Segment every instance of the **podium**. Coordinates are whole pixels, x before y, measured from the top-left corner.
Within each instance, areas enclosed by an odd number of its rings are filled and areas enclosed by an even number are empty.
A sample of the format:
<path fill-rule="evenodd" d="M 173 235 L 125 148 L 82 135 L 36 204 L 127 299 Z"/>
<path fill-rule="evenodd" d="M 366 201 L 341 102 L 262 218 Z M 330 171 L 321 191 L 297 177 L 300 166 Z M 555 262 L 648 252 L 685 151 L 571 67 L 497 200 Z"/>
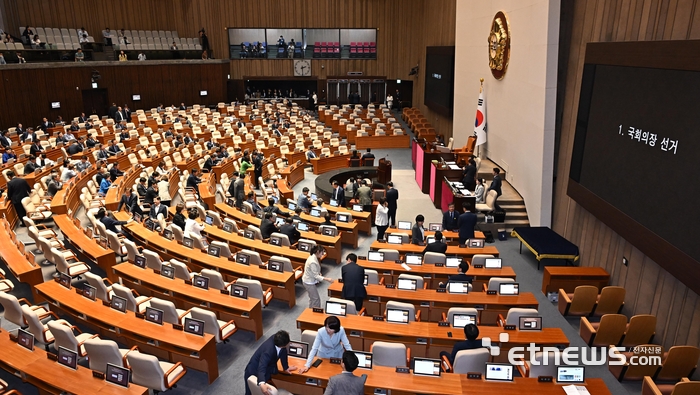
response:
<path fill-rule="evenodd" d="M 435 160 L 431 162 L 430 177 L 430 196 L 435 208 L 439 208 L 442 209 L 442 194 L 443 186 L 442 179 L 451 179 L 460 180 L 462 177 L 462 169 L 451 169 L 446 165 L 442 165 L 437 161 Z M 461 212 L 461 206 L 457 208 Z"/>
<path fill-rule="evenodd" d="M 378 163 L 377 174 L 377 182 L 381 184 L 386 185 L 392 178 L 392 165 L 391 161 L 387 160 L 384 158 L 380 158 Z"/>

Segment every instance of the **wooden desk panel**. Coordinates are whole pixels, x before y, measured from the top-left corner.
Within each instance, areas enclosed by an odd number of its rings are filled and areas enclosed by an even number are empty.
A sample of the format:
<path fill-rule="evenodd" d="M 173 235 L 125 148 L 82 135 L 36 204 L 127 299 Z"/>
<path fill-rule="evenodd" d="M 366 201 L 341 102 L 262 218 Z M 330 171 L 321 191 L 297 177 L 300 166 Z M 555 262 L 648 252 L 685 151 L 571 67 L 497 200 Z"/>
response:
<path fill-rule="evenodd" d="M 448 246 L 446 253 L 447 256 L 460 256 L 469 260 L 476 254 L 489 254 L 498 257 L 499 255 L 498 249 L 494 246 L 488 245 L 484 245 L 484 248 L 461 248 L 458 246 Z M 413 244 L 391 244 L 384 242 L 375 241 L 370 245 L 370 250 L 389 249 L 398 250 L 401 255 L 408 253 L 418 254 L 422 254 L 425 247 Z M 408 233 L 410 239 L 410 230 L 404 233 Z"/>
<path fill-rule="evenodd" d="M 229 261 L 225 258 L 216 258 L 196 249 L 190 249 L 170 240 L 164 238 L 155 232 L 151 232 L 142 225 L 133 222 L 122 226 L 122 230 L 131 233 L 136 241 L 159 254 L 163 260 L 174 258 L 185 263 L 194 271 L 198 271 L 204 268 L 220 271 L 225 281 L 231 281 L 240 278 L 251 278 L 259 281 L 264 285 L 273 287 L 273 298 L 287 302 L 291 308 L 296 304 L 296 297 L 294 281 L 294 276 L 292 272 L 279 273 L 266 270 L 256 266 L 244 265 Z M 131 217 L 126 213 L 115 213 L 115 217 L 119 220 L 126 220 Z"/>
<path fill-rule="evenodd" d="M 303 162 L 299 164 L 295 162 L 289 161 L 292 165 L 286 167 L 279 171 L 279 174 L 283 177 L 289 182 L 291 187 L 295 186 L 299 182 L 304 180 L 305 176 L 305 167 Z"/>
<path fill-rule="evenodd" d="M 147 394 L 149 389 L 131 383 L 129 388 L 122 388 L 108 384 L 106 381 L 94 378 L 90 369 L 80 366 L 75 371 L 61 366 L 57 362 L 47 359 L 47 352 L 37 346 L 33 351 L 27 350 L 9 339 L 8 332 L 0 330 L 0 347 L 3 351 L 0 355 L 0 368 L 12 374 L 19 374 L 24 381 L 37 387 L 41 393 L 59 393 L 66 392 L 79 395 L 85 394 L 90 395 L 98 393 L 111 394 Z"/>
<path fill-rule="evenodd" d="M 44 282 L 41 267 L 37 264 L 30 261 L 27 256 L 19 250 L 17 245 L 13 241 L 10 235 L 5 229 L 6 219 L 0 219 L 4 223 L 0 228 L 0 257 L 12 274 L 21 282 L 29 284 L 31 288 L 38 284 Z"/>
<path fill-rule="evenodd" d="M 74 320 L 78 320 L 95 329 L 101 337 L 110 338 L 123 343 L 129 346 L 138 345 L 140 350 L 146 353 L 155 355 L 173 363 L 180 361 L 187 367 L 207 373 L 210 385 L 218 376 L 218 364 L 215 337 L 209 333 L 201 337 L 174 329 L 170 323 L 159 326 L 144 321 L 136 317 L 133 312 L 122 313 L 103 305 L 101 300 L 93 301 L 75 293 L 73 289 L 69 290 L 52 280 L 36 286 L 36 293 L 48 301 L 52 310 L 58 310 L 73 317 Z"/>
<path fill-rule="evenodd" d="M 545 295 L 549 292 L 557 292 L 560 288 L 565 290 L 568 293 L 573 293 L 576 287 L 580 285 L 594 285 L 600 290 L 609 284 L 610 275 L 606 270 L 601 267 L 567 267 L 545 266 L 544 270 L 542 286 L 542 291 Z"/>
<path fill-rule="evenodd" d="M 441 313 L 446 313 L 450 307 L 476 307 L 481 311 L 488 310 L 497 314 L 504 312 L 513 307 L 524 308 L 538 308 L 538 301 L 532 293 L 523 293 L 517 296 L 488 295 L 480 290 L 467 294 L 438 293 L 433 289 L 420 289 L 413 291 L 387 288 L 383 285 L 376 285 L 372 284 L 365 286 L 367 296 L 363 305 L 367 310 L 367 315 L 380 315 L 384 313 L 384 309 L 387 301 L 398 301 L 410 303 L 422 311 L 422 320 L 434 322 L 441 321 Z M 335 282 L 328 287 L 328 295 L 332 297 L 341 298 L 343 283 Z"/>
<path fill-rule="evenodd" d="M 364 150 L 367 148 L 375 148 L 379 149 L 390 148 L 410 148 L 410 136 L 404 134 L 397 136 L 392 135 L 380 136 L 356 136 L 355 141 L 357 151 L 358 150 Z M 387 133 L 391 133 L 391 131 L 387 131 Z"/>
<path fill-rule="evenodd" d="M 348 161 L 346 161 L 350 158 L 350 154 L 344 155 L 332 155 L 327 157 L 321 158 L 314 158 L 309 161 L 313 167 L 313 174 L 317 175 L 329 171 L 348 167 Z"/>
<path fill-rule="evenodd" d="M 104 249 L 97 243 L 95 239 L 88 238 L 83 231 L 75 226 L 71 217 L 64 215 L 54 215 L 53 218 L 55 223 L 60 230 L 66 240 L 78 250 L 81 254 L 89 259 L 107 273 L 110 280 L 114 280 L 111 275 L 112 271 L 111 268 L 116 262 L 116 254 L 110 248 Z"/>
<path fill-rule="evenodd" d="M 313 232 L 300 231 L 301 237 L 307 239 L 316 241 L 316 244 L 323 245 L 326 250 L 327 258 L 339 263 L 341 259 L 341 236 L 326 236 Z M 245 225 L 253 225 L 259 228 L 261 220 L 258 218 L 249 214 L 245 214 L 241 211 L 224 203 L 219 203 L 214 206 L 218 212 L 224 214 L 225 216 Z"/>
<path fill-rule="evenodd" d="M 515 377 L 513 382 L 509 383 L 503 383 L 481 380 L 471 380 L 466 378 L 466 375 L 460 375 L 462 382 L 463 393 L 482 394 L 515 395 L 531 394 L 544 395 L 560 395 L 564 394 L 563 385 L 554 383 L 539 383 L 537 378 L 531 378 Z M 611 393 L 601 378 L 586 378 L 585 384 L 577 384 L 577 386 L 585 386 L 591 395 L 610 395 Z"/>
<path fill-rule="evenodd" d="M 407 324 L 391 323 L 384 321 L 375 321 L 369 316 L 348 316 L 340 318 L 352 345 L 368 352 L 373 341 L 384 341 L 405 343 L 411 349 L 411 356 L 426 356 L 438 359 L 440 351 L 451 351 L 455 342 L 463 340 L 460 336 L 449 337 L 447 332 L 455 332 L 455 328 L 438 326 L 436 322 L 411 322 Z M 545 328 L 540 332 L 522 331 L 504 331 L 502 327 L 490 326 L 480 326 L 480 338 L 489 337 L 493 343 L 501 346 L 501 355 L 507 358 L 507 350 L 514 346 L 526 346 L 532 343 L 542 346 L 568 346 L 569 340 L 560 328 Z M 301 330 L 316 330 L 324 325 L 324 321 L 327 315 L 323 313 L 314 313 L 312 309 L 305 309 L 297 319 L 297 328 Z M 510 340 L 506 343 L 500 343 L 499 338 L 501 333 L 508 333 Z"/>
<path fill-rule="evenodd" d="M 350 210 L 344 207 L 334 207 L 329 204 L 324 204 L 323 206 L 331 215 L 336 216 L 338 212 L 344 213 L 348 213 L 352 214 L 353 221 L 358 224 L 358 230 L 363 232 L 368 235 L 372 234 L 371 233 L 371 229 L 373 224 L 372 217 L 372 213 L 366 212 L 358 212 Z M 316 202 L 312 202 L 312 206 L 316 207 L 318 206 Z"/>
<path fill-rule="evenodd" d="M 442 231 L 443 235 L 443 239 L 446 240 L 448 245 L 458 245 L 459 240 L 459 236 L 458 232 L 454 231 Z M 410 236 L 410 230 L 400 230 L 395 227 L 387 228 L 386 234 L 403 233 L 409 233 Z M 476 231 L 476 229 L 474 233 L 476 239 L 485 239 L 485 234 L 481 231 Z M 435 231 L 431 231 L 425 230 L 424 233 L 426 237 L 434 236 Z"/>
<path fill-rule="evenodd" d="M 207 207 L 213 207 L 216 203 L 216 178 L 214 174 L 210 173 L 206 173 L 201 176 L 201 181 L 198 185 L 198 190 L 200 197 L 207 205 Z"/>
<path fill-rule="evenodd" d="M 113 267 L 112 270 L 116 276 L 121 279 L 123 284 L 130 288 L 135 289 L 142 295 L 153 296 L 173 301 L 178 308 L 185 309 L 203 306 L 207 309 L 216 313 L 218 318 L 225 321 L 233 319 L 238 329 L 252 331 L 258 340 L 263 335 L 262 307 L 261 300 L 253 298 L 242 299 L 222 294 L 216 289 L 211 288 L 206 290 L 188 285 L 181 279 L 170 279 L 156 273 L 151 269 L 147 268 L 143 269 L 130 263 L 123 263 Z"/>

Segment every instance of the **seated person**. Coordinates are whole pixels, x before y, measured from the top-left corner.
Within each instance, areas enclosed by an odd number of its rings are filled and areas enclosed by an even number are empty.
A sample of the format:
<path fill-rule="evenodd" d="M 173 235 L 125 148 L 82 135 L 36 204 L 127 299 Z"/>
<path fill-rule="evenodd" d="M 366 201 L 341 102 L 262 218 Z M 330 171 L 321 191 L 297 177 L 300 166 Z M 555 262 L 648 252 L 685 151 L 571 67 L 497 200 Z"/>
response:
<path fill-rule="evenodd" d="M 195 237 L 199 237 L 205 246 L 208 244 L 205 237 L 201 235 L 201 231 L 206 228 L 196 220 L 199 216 L 198 209 L 194 207 L 188 210 L 188 217 L 186 221 L 184 230 L 185 236 L 188 236 L 188 232 L 192 233 Z"/>
<path fill-rule="evenodd" d="M 274 214 L 278 216 L 287 217 L 289 217 L 289 213 L 284 212 L 277 207 L 273 198 L 271 197 L 269 198 L 268 199 L 268 205 L 262 210 L 266 213 L 270 213 Z"/>
<path fill-rule="evenodd" d="M 479 331 L 478 327 L 474 324 L 469 324 L 464 327 L 465 341 L 458 342 L 454 344 L 451 354 L 445 351 L 440 351 L 440 357 L 445 356 L 449 359 L 450 363 L 453 364 L 455 356 L 459 351 L 466 350 L 470 350 L 479 348 L 483 347 L 481 339 L 478 339 L 479 335 Z"/>
<path fill-rule="evenodd" d="M 336 226 L 335 225 L 331 220 L 331 215 L 327 212 L 325 212 L 325 215 L 322 215 L 325 221 L 320 224 L 321 225 Z"/>
<path fill-rule="evenodd" d="M 272 234 L 279 231 L 279 230 L 275 224 L 272 220 L 272 213 L 266 212 L 261 222 L 260 228 L 263 239 L 269 239 Z"/>
<path fill-rule="evenodd" d="M 366 375 L 356 376 L 353 373 L 359 363 L 357 356 L 351 350 L 345 350 L 342 356 L 341 367 L 344 370 L 340 373 L 330 377 L 324 394 L 363 394 L 366 379 Z"/>
<path fill-rule="evenodd" d="M 111 217 L 111 213 L 106 211 L 104 208 L 100 208 L 96 214 L 95 218 L 104 224 L 106 229 L 118 234 L 122 234 L 120 230 L 115 227 L 118 225 L 123 225 L 127 223 L 127 221 L 119 221 Z"/>
<path fill-rule="evenodd" d="M 371 152 L 371 148 L 367 148 L 365 153 L 362 155 L 361 159 L 374 159 L 375 157 L 373 153 Z"/>
<path fill-rule="evenodd" d="M 435 231 L 435 241 L 427 245 L 423 251 L 423 255 L 427 252 L 433 252 L 438 253 L 445 254 L 447 250 L 447 244 L 443 240 L 443 235 L 441 231 Z"/>
<path fill-rule="evenodd" d="M 253 208 L 254 214 L 257 214 L 258 211 L 262 209 L 257 202 L 255 198 L 255 194 L 251 191 L 247 193 L 247 198 L 246 202 L 250 203 Z"/>
<path fill-rule="evenodd" d="M 299 196 L 297 200 L 297 206 L 302 209 L 308 212 L 311 208 L 311 202 L 309 198 L 309 193 L 310 191 L 308 187 L 303 187 L 302 192 Z"/>
<path fill-rule="evenodd" d="M 469 263 L 463 260 L 458 267 L 458 274 L 449 276 L 447 283 L 448 282 L 464 282 L 471 283 L 474 277 L 466 275 L 470 267 Z M 439 286 L 441 288 L 446 288 L 446 283 L 440 281 Z"/>
<path fill-rule="evenodd" d="M 301 237 L 300 232 L 294 227 L 293 223 L 293 219 L 289 217 L 285 219 L 285 223 L 280 228 L 279 232 L 288 236 L 289 240 L 291 244 L 295 244 Z"/>

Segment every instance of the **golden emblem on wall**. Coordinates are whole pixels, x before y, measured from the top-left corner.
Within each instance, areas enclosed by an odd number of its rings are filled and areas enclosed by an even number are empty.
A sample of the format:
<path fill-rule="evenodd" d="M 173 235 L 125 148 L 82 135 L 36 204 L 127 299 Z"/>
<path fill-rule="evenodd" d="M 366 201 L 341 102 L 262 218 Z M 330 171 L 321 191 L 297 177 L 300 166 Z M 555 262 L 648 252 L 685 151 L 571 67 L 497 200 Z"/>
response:
<path fill-rule="evenodd" d="M 500 80 L 505 76 L 509 61 L 510 43 L 510 31 L 508 21 L 506 15 L 500 10 L 494 17 L 488 39 L 489 53 L 489 67 L 494 78 Z"/>

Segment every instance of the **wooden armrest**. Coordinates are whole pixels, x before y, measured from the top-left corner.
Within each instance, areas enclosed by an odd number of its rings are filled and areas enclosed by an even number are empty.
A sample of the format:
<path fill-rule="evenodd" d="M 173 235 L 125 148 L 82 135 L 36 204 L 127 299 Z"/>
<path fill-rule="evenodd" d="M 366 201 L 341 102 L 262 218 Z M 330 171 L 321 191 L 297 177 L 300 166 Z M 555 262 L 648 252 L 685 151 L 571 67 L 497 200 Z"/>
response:
<path fill-rule="evenodd" d="M 171 367 L 168 371 L 164 373 L 164 382 L 168 388 L 170 388 L 185 375 L 187 371 L 185 367 L 183 366 L 182 366 L 182 362 L 177 362 L 176 364 Z M 183 371 L 174 378 L 172 382 L 168 382 L 167 380 L 169 374 L 173 372 L 177 367 L 182 367 Z"/>
<path fill-rule="evenodd" d="M 235 328 L 235 322 L 232 320 L 229 321 L 220 327 L 220 336 L 223 340 L 223 330 L 229 326 L 233 325 L 235 329 L 234 331 L 229 334 L 229 336 L 236 332 L 237 330 L 237 328 Z"/>
<path fill-rule="evenodd" d="M 527 361 L 523 358 L 519 359 L 520 363 L 521 364 L 516 364 L 516 367 L 522 377 L 529 377 L 530 366 L 526 363 Z"/>
<path fill-rule="evenodd" d="M 48 314 L 49 317 L 50 315 L 53 319 L 58 320 L 59 318 L 56 314 L 55 312 L 51 311 L 49 311 Z"/>
<path fill-rule="evenodd" d="M 385 283 L 385 279 L 383 276 L 379 281 L 379 285 L 384 285 Z"/>
<path fill-rule="evenodd" d="M 501 326 L 501 327 L 505 326 L 505 319 L 502 314 L 499 313 L 497 317 L 497 326 Z"/>
<path fill-rule="evenodd" d="M 567 294 L 564 289 L 559 289 L 558 292 L 558 308 L 559 312 L 563 315 L 567 315 L 571 304 L 571 300 Z"/>
<path fill-rule="evenodd" d="M 415 317 L 416 321 L 420 322 L 421 320 L 421 310 L 418 310 L 415 315 Z"/>
<path fill-rule="evenodd" d="M 148 297 L 148 298 L 144 300 L 139 303 L 136 304 L 139 306 L 144 303 L 149 301 L 153 298 L 152 297 Z"/>
<path fill-rule="evenodd" d="M 442 356 L 441 357 L 441 361 L 443 370 L 448 373 L 452 371 L 452 366 L 448 358 L 444 355 Z"/>
<path fill-rule="evenodd" d="M 447 314 L 444 312 L 442 312 L 441 315 L 442 316 L 441 320 L 442 322 L 446 322 L 447 320 Z"/>
<path fill-rule="evenodd" d="M 591 345 L 595 337 L 597 331 L 591 324 L 586 317 L 580 317 L 580 335 L 584 341 Z"/>
<path fill-rule="evenodd" d="M 84 340 L 83 341 L 78 343 L 78 349 L 79 349 L 83 346 L 84 342 L 90 339 L 95 339 L 95 338 L 99 339 L 99 334 L 95 334 L 93 335 L 92 335 L 88 338 Z"/>
<path fill-rule="evenodd" d="M 189 309 L 185 311 L 178 317 L 179 319 L 180 320 L 191 312 L 191 309 Z"/>
<path fill-rule="evenodd" d="M 427 281 L 424 281 L 423 288 L 424 289 L 428 289 L 428 285 Z"/>
<path fill-rule="evenodd" d="M 648 376 L 645 376 L 643 380 L 642 391 L 642 395 L 662 395 L 662 393 L 654 382 L 652 378 Z"/>
<path fill-rule="evenodd" d="M 264 301 L 266 305 L 270 302 L 273 296 L 273 292 L 271 287 L 268 288 L 268 289 L 264 291 L 263 295 L 265 299 L 265 301 Z"/>
<path fill-rule="evenodd" d="M 483 286 L 483 292 L 487 292 L 488 288 L 487 284 L 485 283 L 481 285 Z"/>
<path fill-rule="evenodd" d="M 129 364 L 128 366 L 127 356 L 130 352 L 135 351 L 139 351 L 138 346 L 132 346 L 134 347 L 130 348 L 128 352 L 126 353 L 125 354 L 122 359 L 123 359 L 123 366 L 127 368 L 130 368 Z"/>
<path fill-rule="evenodd" d="M 17 300 L 20 305 L 25 304 L 29 306 L 33 306 L 32 305 L 26 298 L 21 298 Z"/>
<path fill-rule="evenodd" d="M 411 351 L 410 347 L 406 347 L 406 366 L 409 367 L 410 367 L 411 355 Z"/>
<path fill-rule="evenodd" d="M 131 288 L 132 295 L 135 297 L 139 297 L 140 295 L 136 290 L 132 289 Z"/>
<path fill-rule="evenodd" d="M 366 314 L 366 309 L 364 306 L 358 313 L 359 316 L 365 316 Z"/>
<path fill-rule="evenodd" d="M 72 330 L 77 331 L 78 334 L 82 334 L 82 332 L 78 327 L 74 325 L 65 325 L 68 326 Z"/>
<path fill-rule="evenodd" d="M 105 277 L 106 278 L 102 278 L 102 280 L 104 283 L 109 285 L 110 286 L 114 285 L 113 284 L 109 279 Z"/>

